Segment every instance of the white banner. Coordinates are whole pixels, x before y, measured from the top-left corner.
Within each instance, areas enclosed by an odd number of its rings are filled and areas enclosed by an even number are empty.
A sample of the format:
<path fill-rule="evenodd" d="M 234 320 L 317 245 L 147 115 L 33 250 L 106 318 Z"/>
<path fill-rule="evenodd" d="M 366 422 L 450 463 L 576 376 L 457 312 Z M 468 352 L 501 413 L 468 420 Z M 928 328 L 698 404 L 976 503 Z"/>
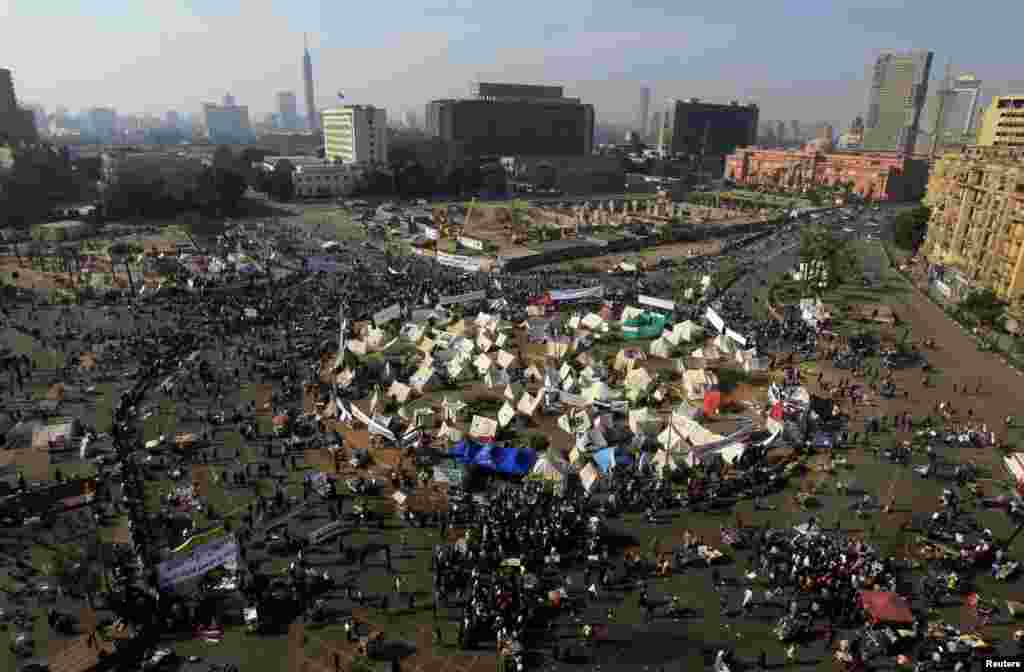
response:
<path fill-rule="evenodd" d="M 486 290 L 481 290 L 458 295 L 444 296 L 440 297 L 439 301 L 439 305 L 443 306 L 469 303 L 486 299 Z"/>
<path fill-rule="evenodd" d="M 467 272 L 478 272 L 480 269 L 480 261 L 476 258 L 460 255 L 455 255 L 447 253 L 438 252 L 436 256 L 438 263 L 446 266 L 458 268 Z"/>
<path fill-rule="evenodd" d="M 401 308 L 400 304 L 395 304 L 373 315 L 373 320 L 376 325 L 385 324 L 401 316 Z"/>
<path fill-rule="evenodd" d="M 724 331 L 725 327 L 724 320 L 709 306 L 706 311 L 706 317 L 716 329 L 720 332 Z"/>
<path fill-rule="evenodd" d="M 484 251 L 484 242 L 465 236 L 461 236 L 457 239 L 459 243 L 464 246 L 478 251 Z"/>
<path fill-rule="evenodd" d="M 166 588 L 202 575 L 218 566 L 237 560 L 238 550 L 238 545 L 234 535 L 198 546 L 188 556 L 163 562 L 158 565 L 158 580 L 161 588 Z"/>
<path fill-rule="evenodd" d="M 560 290 L 551 290 L 548 294 L 553 301 L 574 301 L 589 298 L 602 298 L 604 295 L 604 286 L 598 286 L 582 289 Z"/>
<path fill-rule="evenodd" d="M 727 336 L 740 345 L 745 347 L 747 344 L 746 338 L 741 335 L 737 332 L 731 329 L 727 328 L 725 332 Z"/>
<path fill-rule="evenodd" d="M 669 311 L 673 311 L 675 308 L 674 302 L 644 295 L 638 295 L 638 304 L 645 305 Z"/>
<path fill-rule="evenodd" d="M 436 228 L 429 226 L 424 226 L 423 229 L 424 236 L 431 240 L 439 240 L 440 236 L 440 232 Z"/>

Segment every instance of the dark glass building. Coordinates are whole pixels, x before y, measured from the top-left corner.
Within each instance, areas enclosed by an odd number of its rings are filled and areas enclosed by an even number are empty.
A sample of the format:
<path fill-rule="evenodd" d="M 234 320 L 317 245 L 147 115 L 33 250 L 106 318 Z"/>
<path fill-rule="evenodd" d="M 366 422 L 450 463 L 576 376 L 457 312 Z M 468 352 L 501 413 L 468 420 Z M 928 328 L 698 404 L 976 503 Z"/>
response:
<path fill-rule="evenodd" d="M 759 109 L 755 104 L 744 105 L 734 102 L 726 105 L 701 102 L 698 98 L 692 98 L 685 101 L 675 101 L 668 111 L 673 117 L 668 127 L 672 129 L 671 150 L 672 154 L 719 156 L 731 154 L 738 148 L 756 145 L 759 116 Z"/>
<path fill-rule="evenodd" d="M 594 126 L 594 110 L 592 105 L 582 103 L 579 99 L 562 97 L 562 87 L 480 83 L 475 98 L 434 100 L 426 106 L 426 123 L 428 135 L 445 141 L 459 143 L 467 155 L 486 156 L 567 156 L 588 155 L 592 153 Z"/>

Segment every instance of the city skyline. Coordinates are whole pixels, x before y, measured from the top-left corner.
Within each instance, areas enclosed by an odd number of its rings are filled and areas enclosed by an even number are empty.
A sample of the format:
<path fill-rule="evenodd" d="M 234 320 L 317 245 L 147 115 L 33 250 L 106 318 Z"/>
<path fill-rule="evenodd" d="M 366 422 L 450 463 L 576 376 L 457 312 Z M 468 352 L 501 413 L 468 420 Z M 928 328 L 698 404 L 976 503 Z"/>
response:
<path fill-rule="evenodd" d="M 347 102 L 379 105 L 401 119 L 407 109 L 421 110 L 432 98 L 465 95 L 471 80 L 564 84 L 568 93 L 594 102 L 601 123 L 634 124 L 640 86 L 651 86 L 653 110 L 669 97 L 758 102 L 765 118 L 844 119 L 864 112 L 868 87 L 864 67 L 883 49 L 925 48 L 975 73 L 986 82 L 981 99 L 1022 89 L 1013 79 L 1019 75 L 998 46 L 1013 36 L 1013 19 L 994 24 L 984 40 L 967 40 L 959 23 L 925 10 L 931 6 L 916 0 L 895 7 L 855 7 L 847 2 L 823 7 L 806 1 L 748 7 L 739 20 L 716 7 L 703 8 L 698 18 L 664 0 L 645 0 L 625 9 L 579 0 L 544 6 L 543 13 L 460 2 L 422 2 L 414 21 L 369 5 L 353 11 L 315 2 L 285 6 L 273 0 L 234 3 L 222 0 L 205 3 L 201 9 L 180 7 L 141 8 L 112 0 L 89 5 L 88 14 L 67 0 L 40 3 L 0 0 L 0 15 L 12 34 L 8 54 L 34 53 L 27 39 L 44 32 L 110 46 L 91 49 L 72 61 L 26 58 L 5 64 L 14 70 L 20 101 L 53 109 L 58 103 L 77 109 L 111 105 L 125 114 L 161 114 L 170 108 L 194 112 L 229 89 L 258 117 L 274 110 L 274 90 L 303 90 L 294 55 L 305 30 L 326 27 L 309 35 L 319 109 L 333 104 L 333 91 L 345 90 Z M 358 18 L 365 25 L 355 32 L 329 30 L 343 15 L 346 27 Z M 800 35 L 800 40 L 778 40 L 771 28 Z M 1024 8 L 1008 7 L 1006 13 L 1024 18 Z M 245 17 L 247 31 L 237 32 L 238 18 Z M 244 49 L 253 42 L 274 48 Z M 678 32 L 689 36 L 680 46 Z"/>

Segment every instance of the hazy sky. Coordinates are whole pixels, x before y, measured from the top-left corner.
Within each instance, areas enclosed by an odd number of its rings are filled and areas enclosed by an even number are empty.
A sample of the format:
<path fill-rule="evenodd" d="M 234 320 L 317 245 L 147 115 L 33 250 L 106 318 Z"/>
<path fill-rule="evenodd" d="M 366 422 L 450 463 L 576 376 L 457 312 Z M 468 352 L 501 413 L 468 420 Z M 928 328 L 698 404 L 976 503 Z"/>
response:
<path fill-rule="evenodd" d="M 568 93 L 595 104 L 599 121 L 632 122 L 642 83 L 654 88 L 652 111 L 666 97 L 700 97 L 724 102 L 734 98 L 760 103 L 762 119 L 838 120 L 845 124 L 864 109 L 866 66 L 879 49 L 927 48 L 936 52 L 935 71 L 941 73 L 947 61 L 986 80 L 986 93 L 1002 93 L 1024 78 L 1018 51 L 1024 4 L 1018 0 L 976 0 L 968 5 L 950 0 L 776 1 L 689 2 L 685 0 L 416 0 L 316 2 L 309 0 L 0 0 L 0 67 L 13 68 L 19 101 L 44 104 L 49 112 L 60 103 L 74 111 L 91 106 L 115 106 L 120 113 L 162 113 L 168 109 L 196 112 L 203 101 L 218 101 L 229 91 L 259 119 L 273 109 L 275 91 L 294 90 L 302 103 L 301 61 L 303 32 L 309 31 L 318 106 L 329 106 L 343 90 L 347 101 L 385 106 L 393 116 L 414 107 L 422 117 L 423 103 L 434 97 L 466 95 L 470 80 L 565 84 Z"/>

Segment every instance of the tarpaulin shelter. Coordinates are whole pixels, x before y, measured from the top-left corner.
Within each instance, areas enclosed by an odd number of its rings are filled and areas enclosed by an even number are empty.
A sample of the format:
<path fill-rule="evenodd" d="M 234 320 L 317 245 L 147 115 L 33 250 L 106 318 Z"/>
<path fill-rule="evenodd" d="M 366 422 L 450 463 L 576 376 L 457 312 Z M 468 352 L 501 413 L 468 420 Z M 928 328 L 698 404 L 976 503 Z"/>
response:
<path fill-rule="evenodd" d="M 662 333 L 666 325 L 668 320 L 667 316 L 661 314 L 645 312 L 640 315 L 630 319 L 625 320 L 622 324 L 622 329 L 623 337 L 627 340 L 655 338 L 659 337 Z"/>
<path fill-rule="evenodd" d="M 872 620 L 876 623 L 914 623 L 914 617 L 906 600 L 896 593 L 887 591 L 861 590 L 860 597 L 862 606 Z"/>
<path fill-rule="evenodd" d="M 723 395 L 719 387 L 713 386 L 705 392 L 703 403 L 703 412 L 706 417 L 712 417 L 718 413 L 723 403 Z"/>
<path fill-rule="evenodd" d="M 481 444 L 466 440 L 457 443 L 449 453 L 461 464 L 472 464 L 482 468 L 501 473 L 515 475 L 523 475 L 529 473 L 537 459 L 536 452 L 528 448 L 514 447 L 500 447 L 493 443 Z"/>
<path fill-rule="evenodd" d="M 612 465 L 621 466 L 627 466 L 633 464 L 633 457 L 620 448 L 614 447 L 609 447 L 593 452 L 592 459 L 602 473 L 607 473 Z"/>

